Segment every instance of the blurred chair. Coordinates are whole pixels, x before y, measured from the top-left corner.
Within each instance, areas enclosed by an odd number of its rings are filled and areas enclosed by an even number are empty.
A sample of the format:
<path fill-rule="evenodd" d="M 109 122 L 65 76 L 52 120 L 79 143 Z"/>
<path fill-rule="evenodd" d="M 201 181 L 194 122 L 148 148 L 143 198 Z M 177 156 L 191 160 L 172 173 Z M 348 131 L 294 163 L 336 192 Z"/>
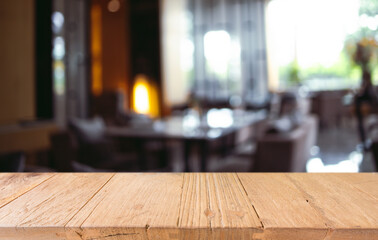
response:
<path fill-rule="evenodd" d="M 123 111 L 124 103 L 124 97 L 122 93 L 123 92 L 115 91 L 108 91 L 103 93 L 99 96 L 95 96 L 93 100 L 92 109 L 92 114 L 95 116 L 99 116 L 104 119 L 106 123 L 111 125 L 120 123 L 118 121 L 122 121 L 121 116 L 124 110 Z"/>
<path fill-rule="evenodd" d="M 367 141 L 369 149 L 372 153 L 375 163 L 375 167 L 377 172 L 378 170 L 378 116 L 377 114 L 373 114 L 375 115 L 370 116 L 366 119 L 367 121 L 365 122 L 366 132 L 368 133 L 367 138 L 368 138 Z"/>
<path fill-rule="evenodd" d="M 256 152 L 254 154 L 247 157 L 247 155 L 231 157 L 222 163 L 215 164 L 209 171 L 220 172 L 249 172 L 253 171 L 260 172 L 305 172 L 306 164 L 310 156 L 310 148 L 315 145 L 317 137 L 318 122 L 316 116 L 308 115 L 300 125 L 287 132 L 268 133 L 257 140 Z"/>
<path fill-rule="evenodd" d="M 151 119 L 146 115 L 138 114 L 125 110 L 125 98 L 124 94 L 120 91 L 107 91 L 99 96 L 94 97 L 92 106 L 92 115 L 101 117 L 107 125 L 127 125 L 131 124 L 135 122 L 142 123 L 150 123 Z"/>
<path fill-rule="evenodd" d="M 52 157 L 51 164 L 52 168 L 59 172 L 98 172 L 104 170 L 93 168 L 87 165 L 77 162 L 77 146 L 76 146 L 72 135 L 67 131 L 62 131 L 54 133 L 50 136 Z"/>
<path fill-rule="evenodd" d="M 241 171 L 278 172 L 303 172 L 310 155 L 310 148 L 316 144 L 318 128 L 318 122 L 317 117 L 309 114 L 310 104 L 308 99 L 300 97 L 295 93 L 287 92 L 281 94 L 276 102 L 279 103 L 279 108 L 271 118 L 266 120 L 255 126 L 255 140 L 251 139 L 250 145 L 253 147 L 249 149 L 255 152 L 238 151 L 236 155 L 223 163 L 225 164 L 219 164 L 211 171 Z M 255 147 L 252 146 L 255 142 Z"/>
<path fill-rule="evenodd" d="M 344 90 L 338 90 L 336 91 L 325 91 L 319 92 L 314 95 L 312 100 L 313 104 L 312 111 L 315 114 L 319 117 L 319 124 L 321 128 L 325 128 L 335 126 L 339 126 L 343 117 L 348 116 L 348 111 L 350 111 L 350 107 L 343 105 L 343 97 L 348 93 Z"/>
<path fill-rule="evenodd" d="M 4 154 L 0 155 L 0 172 L 23 172 L 25 168 L 25 158 L 23 153 L 21 152 L 16 152 L 12 153 Z"/>
<path fill-rule="evenodd" d="M 153 122 L 149 116 L 142 114 L 138 114 L 134 112 L 125 110 L 125 97 L 122 91 L 107 91 L 97 97 L 94 97 L 92 106 L 93 106 L 92 112 L 93 116 L 100 116 L 108 126 L 114 125 L 123 126 L 139 127 L 150 126 Z M 157 161 L 159 166 L 153 166 L 151 167 L 159 171 L 161 170 L 165 171 L 170 168 L 168 161 L 165 160 L 168 151 L 165 143 L 161 141 L 151 140 L 143 142 L 141 141 L 133 141 L 130 145 L 130 141 L 123 139 L 118 139 L 123 151 L 128 151 L 130 153 L 131 145 L 134 149 L 133 153 L 139 155 L 139 166 L 144 170 L 148 170 L 147 167 Z M 92 149 L 86 152 L 96 152 L 104 158 L 107 153 L 114 150 L 112 144 L 104 143 L 104 138 L 101 141 L 103 151 L 98 152 L 98 150 L 95 151 Z M 85 144 L 86 148 L 92 148 L 93 140 L 91 145 Z M 159 158 L 148 162 L 146 158 Z M 106 149 L 110 146 L 113 150 Z M 85 139 L 87 143 L 89 139 Z M 102 125 L 105 129 L 105 124 Z M 95 131 L 98 132 L 99 128 Z M 105 140 L 105 141 L 109 141 L 109 139 Z M 104 146 L 108 144 L 108 147 Z M 82 157 L 86 158 L 88 157 L 82 156 Z"/>
<path fill-rule="evenodd" d="M 375 164 L 375 171 L 378 171 L 378 139 L 374 139 L 371 145 L 371 151 L 372 151 Z"/>
<path fill-rule="evenodd" d="M 69 126 L 77 140 L 78 146 L 78 162 L 88 165 L 95 168 L 106 169 L 112 169 L 118 171 L 126 171 L 135 170 L 137 162 L 137 153 L 121 153 L 117 150 L 113 141 L 105 136 L 106 127 L 104 122 L 101 118 L 97 117 L 92 119 L 74 119 L 70 121 Z"/>
<path fill-rule="evenodd" d="M 310 157 L 310 153 L 311 147 L 315 145 L 316 143 L 318 127 L 318 122 L 316 116 L 307 116 L 305 120 L 297 127 L 290 132 L 266 134 L 263 138 L 259 140 L 257 146 L 256 161 L 254 169 L 255 171 L 264 172 L 303 172 L 306 168 L 306 164 Z"/>

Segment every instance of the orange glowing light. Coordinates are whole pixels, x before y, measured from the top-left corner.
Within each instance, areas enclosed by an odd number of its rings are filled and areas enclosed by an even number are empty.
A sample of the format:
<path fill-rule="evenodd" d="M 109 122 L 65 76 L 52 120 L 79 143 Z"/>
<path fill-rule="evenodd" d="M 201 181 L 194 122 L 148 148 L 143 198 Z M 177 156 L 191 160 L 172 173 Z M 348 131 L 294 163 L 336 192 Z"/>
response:
<path fill-rule="evenodd" d="M 135 112 L 148 115 L 151 117 L 159 117 L 159 111 L 158 98 L 157 89 L 156 85 L 149 81 L 148 77 L 142 74 L 136 76 L 135 83 L 133 89 L 133 108 Z"/>
<path fill-rule="evenodd" d="M 102 78 L 102 40 L 101 36 L 102 32 L 102 23 L 101 6 L 97 4 L 92 6 L 91 11 L 91 43 L 92 65 L 92 70 L 91 68 L 92 76 L 92 93 L 97 96 L 101 94 L 103 89 Z"/>

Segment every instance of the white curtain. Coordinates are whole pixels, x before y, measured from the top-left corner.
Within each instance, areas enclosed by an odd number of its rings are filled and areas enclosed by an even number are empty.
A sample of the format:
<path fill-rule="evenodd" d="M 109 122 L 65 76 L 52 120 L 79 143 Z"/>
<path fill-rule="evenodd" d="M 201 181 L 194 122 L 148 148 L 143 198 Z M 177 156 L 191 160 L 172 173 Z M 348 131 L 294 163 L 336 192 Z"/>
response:
<path fill-rule="evenodd" d="M 264 102 L 268 96 L 267 77 L 267 66 L 265 36 L 265 0 L 188 0 L 188 7 L 192 21 L 192 39 L 194 46 L 194 54 L 193 58 L 194 66 L 192 91 L 198 98 L 204 98 L 209 101 L 227 99 L 233 96 L 240 96 L 247 103 L 258 104 Z"/>

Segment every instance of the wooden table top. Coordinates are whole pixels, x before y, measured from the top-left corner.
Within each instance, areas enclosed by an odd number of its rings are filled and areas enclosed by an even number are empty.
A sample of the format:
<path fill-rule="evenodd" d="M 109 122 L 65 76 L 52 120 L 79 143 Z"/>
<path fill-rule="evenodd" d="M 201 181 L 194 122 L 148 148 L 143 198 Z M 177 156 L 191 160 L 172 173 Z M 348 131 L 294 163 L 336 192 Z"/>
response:
<path fill-rule="evenodd" d="M 0 239 L 12 240 L 19 239 L 58 240 L 66 239 L 89 240 L 127 240 L 184 239 L 274 239 L 333 240 L 378 239 L 378 173 L 353 174 L 255 173 L 42 173 L 1 173 L 0 178 Z"/>

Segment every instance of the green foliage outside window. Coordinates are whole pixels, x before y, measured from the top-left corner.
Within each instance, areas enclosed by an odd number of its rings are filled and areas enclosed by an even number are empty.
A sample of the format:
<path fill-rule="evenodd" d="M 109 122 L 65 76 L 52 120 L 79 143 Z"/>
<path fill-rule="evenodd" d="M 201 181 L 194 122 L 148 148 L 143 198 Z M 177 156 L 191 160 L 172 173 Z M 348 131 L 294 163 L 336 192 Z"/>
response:
<path fill-rule="evenodd" d="M 328 88 L 333 88 L 338 89 L 345 88 L 358 87 L 361 79 L 361 68 L 355 62 L 351 56 L 349 47 L 354 45 L 362 39 L 367 38 L 372 39 L 378 42 L 378 28 L 375 29 L 364 26 L 354 33 L 346 37 L 344 50 L 343 48 L 338 59 L 332 66 L 326 66 L 319 64 L 305 68 L 298 65 L 296 61 L 280 68 L 280 80 L 284 87 L 290 87 L 302 84 L 309 86 L 313 90 L 324 90 Z M 361 0 L 360 4 L 359 15 L 369 19 L 373 18 L 378 19 L 378 0 Z M 371 67 L 373 83 L 378 85 L 378 54 L 371 59 Z M 378 48 L 373 50 L 378 51 Z"/>

